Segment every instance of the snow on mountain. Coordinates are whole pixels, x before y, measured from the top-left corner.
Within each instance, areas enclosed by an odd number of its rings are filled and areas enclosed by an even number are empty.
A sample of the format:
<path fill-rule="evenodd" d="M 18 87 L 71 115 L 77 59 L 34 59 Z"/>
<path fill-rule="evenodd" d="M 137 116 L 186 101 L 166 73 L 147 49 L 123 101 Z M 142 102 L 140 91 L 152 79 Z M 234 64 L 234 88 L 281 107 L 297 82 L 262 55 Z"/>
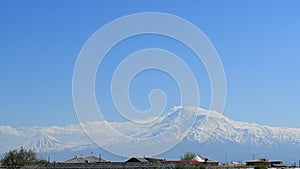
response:
<path fill-rule="evenodd" d="M 122 139 L 114 137 L 110 137 L 107 133 L 99 130 L 99 132 L 95 134 L 99 135 L 100 145 L 105 145 L 105 147 L 116 145 L 125 145 L 130 143 L 134 148 L 134 138 L 137 138 L 138 142 L 136 146 L 147 145 L 157 145 L 153 142 L 157 142 L 169 144 L 175 140 L 179 141 L 183 139 L 184 136 L 187 136 L 187 140 L 194 141 L 201 143 L 207 142 L 208 143 L 235 143 L 240 145 L 269 146 L 286 144 L 300 146 L 300 128 L 273 127 L 252 123 L 235 121 L 215 111 L 205 110 L 198 107 L 178 106 L 173 108 L 172 112 L 168 113 L 166 117 L 159 119 L 155 124 L 148 127 L 144 127 L 140 126 L 136 127 L 132 124 L 128 125 L 127 122 L 111 123 L 109 124 L 114 128 L 119 128 L 121 133 L 130 133 L 127 139 Z M 43 150 L 61 149 L 65 147 L 54 138 L 48 135 L 44 135 L 39 141 L 35 141 L 35 145 L 45 141 Z M 85 149 L 81 145 L 79 139 L 77 142 L 76 149 Z M 93 122 L 89 128 L 103 128 L 100 123 L 93 127 Z M 101 141 L 102 137 L 105 141 Z M 72 148 L 69 145 L 68 148 Z M 92 143 L 91 145 L 96 145 Z"/>
<path fill-rule="evenodd" d="M 251 123 L 235 121 L 228 118 L 217 112 L 204 110 L 200 108 L 196 107 L 182 107 L 180 108 L 193 113 L 198 113 L 196 122 L 194 125 L 188 138 L 192 139 L 197 141 L 202 139 L 203 135 L 209 135 L 208 142 L 229 142 L 236 143 L 244 145 L 249 145 L 249 144 L 257 146 L 265 145 L 269 146 L 281 144 L 289 144 L 293 145 L 300 146 L 300 128 L 273 127 Z M 203 123 L 208 124 L 204 127 Z"/>
<path fill-rule="evenodd" d="M 27 148 L 31 148 L 40 153 L 56 153 L 57 156 L 62 156 L 59 154 L 71 154 L 83 152 L 98 152 L 99 148 L 107 151 L 111 147 L 121 151 L 128 152 L 123 147 L 130 145 L 133 154 L 151 153 L 149 146 L 154 153 L 163 148 L 167 149 L 172 148 L 173 144 L 180 142 L 183 147 L 177 146 L 165 156 L 183 153 L 188 150 L 193 151 L 197 149 L 203 153 L 212 153 L 211 156 L 217 156 L 216 151 L 222 160 L 224 154 L 231 150 L 234 146 L 236 149 L 238 159 L 244 151 L 245 160 L 249 155 L 248 150 L 258 151 L 267 152 L 271 154 L 278 154 L 278 152 L 287 151 L 284 157 L 289 158 L 295 158 L 290 154 L 299 154 L 300 140 L 300 128 L 273 127 L 252 123 L 235 121 L 215 111 L 205 110 L 199 107 L 177 106 L 169 113 L 164 117 L 160 117 L 153 125 L 149 125 L 136 124 L 128 122 L 108 122 L 109 125 L 117 131 L 124 134 L 127 137 L 114 137 L 116 134 L 106 131 L 105 123 L 96 121 L 82 124 L 88 126 L 87 129 L 91 129 L 99 141 L 98 145 L 93 142 L 83 132 L 63 133 L 64 130 L 58 130 L 61 132 L 56 132 L 54 126 L 52 132 L 57 138 L 51 136 L 42 130 L 35 131 L 37 134 L 26 143 L 21 145 Z M 80 128 L 79 124 L 75 128 Z M 26 135 L 26 130 L 22 131 Z M 32 128 L 30 131 L 34 132 Z M 216 147 L 222 147 L 222 149 Z"/>
<path fill-rule="evenodd" d="M 38 132 L 29 142 L 28 142 L 24 144 L 25 149 L 26 148 L 29 148 L 36 151 L 37 152 L 46 152 L 59 151 L 64 149 L 65 147 L 60 141 L 53 137 L 45 133 Z"/>

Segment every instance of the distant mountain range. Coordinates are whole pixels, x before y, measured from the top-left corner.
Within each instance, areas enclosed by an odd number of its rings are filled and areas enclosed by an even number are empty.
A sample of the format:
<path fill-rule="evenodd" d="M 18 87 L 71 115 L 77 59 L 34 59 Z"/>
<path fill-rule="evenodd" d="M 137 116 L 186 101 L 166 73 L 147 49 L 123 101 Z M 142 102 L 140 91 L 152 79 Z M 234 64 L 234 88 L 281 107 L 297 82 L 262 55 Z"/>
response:
<path fill-rule="evenodd" d="M 142 138 L 147 137 L 155 137 L 167 129 L 175 134 L 171 135 L 167 135 L 158 140 L 161 142 L 167 142 L 176 137 L 184 126 L 182 120 L 184 114 L 194 115 L 195 119 L 191 129 L 187 135 L 178 145 L 164 153 L 158 155 L 158 157 L 175 159 L 187 151 L 192 151 L 219 161 L 243 161 L 248 160 L 254 157 L 266 157 L 272 159 L 281 159 L 288 163 L 295 159 L 299 160 L 300 156 L 300 128 L 271 127 L 252 123 L 234 121 L 214 111 L 209 111 L 196 107 L 189 107 L 181 106 L 175 108 L 166 117 L 161 119 L 158 123 L 149 127 L 139 130 L 135 129 L 125 122 L 115 123 L 110 124 L 127 133 L 131 133 L 131 136 Z M 57 137 L 55 137 L 41 129 L 38 133 L 27 142 L 22 144 L 25 147 L 33 149 L 45 156 L 53 156 L 53 159 L 60 160 L 67 159 L 79 154 L 85 154 L 90 155 L 91 152 L 100 153 L 104 156 L 110 157 L 112 161 L 121 159 L 123 158 L 114 155 L 100 148 L 94 143 L 84 136 L 84 133 L 79 131 L 80 127 L 73 125 L 64 128 L 64 131 L 69 131 L 68 134 L 53 132 Z M 109 140 L 109 134 L 102 131 L 103 135 L 100 136 L 106 141 L 100 142 L 107 147 L 115 145 L 121 145 L 136 144 L 130 140 L 119 139 Z M 96 128 L 101 128 L 102 124 L 100 121 L 88 124 Z M 131 147 L 137 148 L 143 144 L 151 144 L 151 142 L 137 143 L 137 147 Z"/>

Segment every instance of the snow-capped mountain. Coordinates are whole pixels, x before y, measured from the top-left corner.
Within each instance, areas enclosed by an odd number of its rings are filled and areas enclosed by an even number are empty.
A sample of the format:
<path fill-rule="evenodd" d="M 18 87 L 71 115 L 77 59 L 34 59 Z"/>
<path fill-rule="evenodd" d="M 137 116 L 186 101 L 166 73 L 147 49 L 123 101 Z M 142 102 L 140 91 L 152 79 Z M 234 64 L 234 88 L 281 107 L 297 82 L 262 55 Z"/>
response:
<path fill-rule="evenodd" d="M 177 135 L 181 134 L 182 130 L 190 126 L 183 126 L 187 122 L 194 123 L 191 127 L 187 136 L 187 140 L 195 141 L 202 143 L 207 142 L 212 143 L 216 142 L 225 143 L 229 142 L 243 145 L 264 146 L 269 146 L 281 144 L 289 144 L 300 147 L 300 128 L 273 127 L 252 123 L 235 121 L 215 111 L 210 111 L 197 107 L 193 107 L 179 106 L 174 108 L 172 112 L 164 119 L 156 124 L 150 127 L 135 135 L 137 137 L 154 137 L 160 134 L 165 134 L 164 131 L 168 129 L 169 130 Z M 183 120 L 184 117 L 195 118 L 194 120 Z M 165 139 L 171 139 L 170 135 Z"/>
<path fill-rule="evenodd" d="M 254 157 L 264 157 L 275 160 L 279 159 L 289 163 L 294 159 L 298 159 L 300 152 L 300 128 L 274 127 L 252 123 L 235 121 L 217 112 L 205 110 L 198 107 L 191 107 L 181 106 L 174 108 L 174 112 L 178 112 L 179 110 L 183 110 L 183 112 L 188 112 L 192 114 L 197 114 L 196 120 L 187 137 L 182 142 L 172 149 L 160 155 L 161 157 L 178 158 L 178 154 L 182 154 L 187 151 L 190 151 L 209 156 L 215 160 L 224 161 L 224 157 L 229 160 L 243 161 L 251 159 Z"/>
<path fill-rule="evenodd" d="M 164 118 L 160 120 L 154 125 L 147 128 L 143 128 L 135 133 L 132 137 L 139 138 L 143 141 L 137 142 L 130 138 L 126 140 L 122 139 L 114 139 L 110 144 L 119 145 L 128 145 L 137 152 L 136 149 L 144 149 L 145 154 L 151 151 L 146 152 L 147 146 L 150 147 L 154 150 L 158 141 L 161 148 L 165 148 L 163 143 L 172 144 L 169 140 L 179 139 L 183 133 L 185 127 L 190 127 L 184 125 L 187 121 L 183 118 L 187 117 L 196 118 L 190 122 L 194 122 L 186 138 L 181 141 L 180 144 L 162 154 L 162 157 L 176 158 L 174 155 L 182 154 L 187 151 L 191 151 L 202 154 L 202 153 L 218 160 L 224 160 L 225 154 L 230 159 L 229 153 L 234 160 L 243 160 L 250 159 L 256 154 L 260 154 L 260 156 L 276 159 L 288 160 L 289 159 L 298 158 L 297 154 L 300 154 L 300 128 L 273 127 L 252 123 L 235 121 L 215 111 L 210 111 L 197 107 L 191 107 L 179 106 L 181 107 L 176 107 Z M 150 141 L 144 138 L 155 138 Z"/>
<path fill-rule="evenodd" d="M 44 152 L 59 151 L 64 149 L 65 147 L 60 141 L 53 137 L 45 133 L 38 132 L 29 142 L 28 142 L 23 145 L 25 148 L 29 148 L 36 151 L 37 152 Z"/>
<path fill-rule="evenodd" d="M 197 120 L 189 136 L 190 139 L 201 140 L 202 135 L 209 135 L 208 142 L 229 142 L 236 143 L 244 145 L 267 146 L 282 144 L 291 144 L 296 146 L 300 146 L 300 128 L 273 127 L 251 123 L 235 121 L 228 118 L 217 112 L 213 111 L 204 111 L 202 109 L 195 107 L 182 107 L 187 111 L 194 112 L 198 112 Z M 212 130 L 208 130 L 204 127 L 203 129 L 203 122 L 207 123 L 207 128 L 214 128 L 213 132 L 210 131 Z"/>
<path fill-rule="evenodd" d="M 142 153 L 145 155 L 153 155 L 152 152 L 158 152 L 154 149 L 161 149 L 173 144 L 169 150 L 159 155 L 164 158 L 177 158 L 186 151 L 191 151 L 209 156 L 217 160 L 224 159 L 225 154 L 229 158 L 229 153 L 233 159 L 240 160 L 250 159 L 253 154 L 259 154 L 278 159 L 297 159 L 300 152 L 300 128 L 273 127 L 251 123 L 235 121 L 217 112 L 207 110 L 197 107 L 178 106 L 173 108 L 173 110 L 164 117 L 160 117 L 154 125 L 145 126 L 127 122 L 110 122 L 106 123 L 99 121 L 89 122 L 81 124 L 93 132 L 97 137 L 95 142 L 91 141 L 88 136 L 84 133 L 79 125 L 70 125 L 63 127 L 52 126 L 45 128 L 39 127 L 36 135 L 27 142 L 23 146 L 44 154 L 49 152 L 55 160 L 54 154 L 61 158 L 62 156 L 66 159 L 70 156 L 81 154 L 84 152 L 100 152 L 104 155 L 114 157 L 109 151 L 109 146 L 114 147 L 118 150 L 128 146 L 133 151 L 131 155 L 138 155 Z M 112 128 L 121 133 L 125 133 L 126 137 L 119 137 L 116 133 L 112 133 L 107 130 L 107 123 Z M 55 134 L 55 138 L 45 133 Z M 175 139 L 180 144 L 174 144 Z M 122 151 L 127 152 L 126 148 Z M 26 133 L 25 130 L 20 133 Z M 30 129 L 31 132 L 36 130 Z M 148 150 L 151 146 L 151 151 Z"/>

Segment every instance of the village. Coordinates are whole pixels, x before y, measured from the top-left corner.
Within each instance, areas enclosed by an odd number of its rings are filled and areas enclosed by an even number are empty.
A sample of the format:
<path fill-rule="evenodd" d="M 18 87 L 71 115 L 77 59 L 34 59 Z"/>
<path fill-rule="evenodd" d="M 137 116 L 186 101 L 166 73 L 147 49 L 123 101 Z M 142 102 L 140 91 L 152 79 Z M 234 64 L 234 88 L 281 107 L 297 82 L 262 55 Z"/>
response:
<path fill-rule="evenodd" d="M 296 162 L 292 165 L 288 165 L 279 160 L 269 160 L 265 158 L 257 158 L 249 160 L 245 162 L 219 162 L 200 155 L 194 154 L 196 153 L 187 152 L 177 160 L 162 159 L 151 157 L 132 157 L 125 161 L 115 162 L 117 161 L 110 161 L 99 156 L 99 157 L 91 155 L 86 157 L 80 157 L 76 156 L 65 161 L 61 162 L 53 162 L 47 161 L 43 163 L 37 164 L 39 163 L 20 166 L 5 166 L 0 164 L 1 169 L 11 168 L 38 169 L 96 169 L 153 169 L 157 168 L 172 169 L 181 168 L 198 169 L 214 169 L 221 168 L 219 169 L 240 168 L 256 169 L 279 168 L 297 168 Z"/>
<path fill-rule="evenodd" d="M 75 157 L 64 162 L 57 163 L 53 163 L 48 166 L 41 167 L 43 168 L 100 168 L 110 168 L 114 169 L 121 168 L 135 168 L 133 169 L 142 168 L 148 168 L 164 168 L 168 169 L 177 168 L 203 168 L 201 169 L 208 168 L 242 168 L 296 168 L 296 163 L 294 166 L 290 166 L 278 160 L 275 161 L 264 158 L 258 158 L 254 159 L 244 162 L 228 162 L 224 163 L 213 160 L 199 155 L 195 155 L 192 159 L 186 159 L 182 158 L 178 160 L 173 160 L 161 159 L 150 157 L 130 157 L 127 161 L 121 162 L 113 162 L 94 156 L 88 156 L 84 158 L 82 157 Z"/>

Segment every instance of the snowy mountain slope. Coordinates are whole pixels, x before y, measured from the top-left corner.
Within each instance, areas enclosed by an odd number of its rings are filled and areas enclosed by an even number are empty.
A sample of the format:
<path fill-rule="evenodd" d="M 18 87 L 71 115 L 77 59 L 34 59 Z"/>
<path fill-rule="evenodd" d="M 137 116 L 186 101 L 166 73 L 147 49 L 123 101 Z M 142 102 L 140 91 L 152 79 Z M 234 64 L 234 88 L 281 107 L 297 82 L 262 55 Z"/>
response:
<path fill-rule="evenodd" d="M 59 151 L 65 149 L 65 147 L 60 141 L 53 137 L 45 133 L 37 133 L 31 140 L 23 145 L 25 148 L 29 148 L 36 151 L 37 152 L 44 152 Z"/>
<path fill-rule="evenodd" d="M 177 106 L 164 117 L 160 117 L 158 121 L 152 125 L 135 127 L 135 124 L 127 122 L 108 122 L 111 127 L 116 129 L 119 133 L 124 133 L 127 137 L 118 137 L 106 130 L 105 123 L 96 121 L 82 124 L 88 126 L 88 129 L 93 129 L 94 134 L 100 138 L 99 146 L 89 139 L 81 130 L 79 126 L 72 125 L 72 132 L 64 133 L 62 132 L 71 130 L 61 130 L 65 127 L 59 127 L 60 131 L 56 131 L 57 127 L 52 127 L 50 132 L 43 132 L 43 127 L 38 130 L 30 129 L 30 131 L 38 133 L 26 143 L 21 145 L 35 150 L 40 153 L 54 153 L 61 156 L 59 152 L 67 154 L 71 154 L 83 152 L 97 152 L 99 148 L 107 151 L 106 147 L 115 146 L 121 148 L 130 145 L 136 154 L 137 149 L 142 151 L 138 153 L 151 154 L 147 147 L 151 146 L 153 150 L 162 148 L 157 145 L 170 145 L 177 141 L 183 140 L 175 154 L 181 154 L 188 150 L 195 151 L 199 149 L 199 153 L 211 153 L 212 157 L 218 153 L 221 158 L 232 149 L 234 148 L 237 153 L 236 157 L 240 157 L 243 152 L 246 160 L 249 156 L 249 150 L 253 150 L 252 155 L 259 151 L 274 154 L 281 154 L 287 158 L 296 158 L 289 155 L 294 154 L 300 154 L 300 128 L 273 127 L 251 123 L 235 121 L 215 111 L 210 111 L 197 107 Z M 169 155 L 172 155 L 172 149 L 170 153 L 166 153 L 164 158 L 168 158 Z M 26 129 L 21 132 L 26 136 Z M 51 133 L 55 138 L 45 133 Z M 284 154 L 277 152 L 287 152 Z M 190 127 L 190 130 L 186 130 Z M 188 136 L 185 138 L 182 136 Z"/>
<path fill-rule="evenodd" d="M 300 128 L 273 127 L 252 123 L 235 121 L 215 111 L 210 111 L 197 107 L 177 106 L 179 107 L 174 107 L 173 112 L 169 113 L 167 117 L 154 125 L 142 130 L 142 132 L 135 133 L 134 137 L 143 138 L 150 138 L 165 134 L 166 138 L 164 139 L 160 139 L 160 141 L 166 140 L 175 139 L 180 135 L 184 135 L 183 131 L 187 130 L 189 126 L 184 126 L 185 123 L 194 123 L 190 129 L 187 138 L 192 141 L 197 141 L 200 143 L 209 142 L 213 143 L 218 142 L 224 143 L 229 142 L 235 143 L 243 145 L 268 146 L 283 144 L 288 144 L 300 146 Z M 183 120 L 183 117 L 194 118 L 194 120 Z"/>
<path fill-rule="evenodd" d="M 201 140 L 202 135 L 206 134 L 210 136 L 207 142 L 231 142 L 240 144 L 245 145 L 245 144 L 250 145 L 249 144 L 258 146 L 265 145 L 269 146 L 273 145 L 284 144 L 290 144 L 300 146 L 300 129 L 298 128 L 274 127 L 266 126 L 253 123 L 241 122 L 232 120 L 214 111 L 204 111 L 196 107 L 183 107 L 181 108 L 191 112 L 198 112 L 196 123 L 194 125 L 189 136 L 189 139 L 197 140 Z M 214 128 L 215 130 L 208 134 L 208 128 Z M 203 127 L 204 120 L 208 125 L 208 127 Z"/>
<path fill-rule="evenodd" d="M 224 143 L 229 142 L 243 145 L 266 146 L 285 144 L 300 146 L 300 129 L 296 128 L 276 127 L 265 126 L 253 123 L 241 122 L 230 119 L 217 112 L 205 110 L 198 107 L 178 106 L 173 108 L 173 111 L 169 113 L 165 118 L 161 118 L 158 122 L 151 126 L 144 128 L 140 126 L 135 128 L 133 123 L 129 125 L 128 122 L 110 123 L 111 127 L 117 128 L 123 133 L 130 133 L 128 139 L 118 139 L 115 137 L 109 137 L 110 133 L 105 133 L 105 131 L 100 130 L 94 134 L 99 135 L 99 140 L 104 139 L 103 143 L 99 142 L 106 146 L 110 146 L 110 144 L 116 144 L 120 145 L 130 143 L 132 138 L 144 139 L 161 137 L 158 141 L 168 142 L 173 139 L 184 139 L 178 137 L 187 136 L 186 140 L 197 141 L 201 143 L 207 142 L 212 143 L 217 142 Z M 72 138 L 64 139 L 64 145 L 55 138 L 47 134 L 39 133 L 35 135 L 35 136 L 27 146 L 36 150 L 43 152 L 73 148 L 76 149 L 85 149 L 81 145 L 88 145 L 86 141 L 76 139 L 77 144 L 69 144 L 68 140 L 73 140 Z M 97 128 L 102 129 L 105 127 L 101 127 L 103 123 L 95 123 L 90 123 L 90 128 Z M 189 131 L 188 136 L 184 131 Z M 145 144 L 151 144 L 151 142 L 145 142 Z M 187 129 L 191 126 L 190 130 Z M 71 134 L 69 137 L 73 137 Z"/>

